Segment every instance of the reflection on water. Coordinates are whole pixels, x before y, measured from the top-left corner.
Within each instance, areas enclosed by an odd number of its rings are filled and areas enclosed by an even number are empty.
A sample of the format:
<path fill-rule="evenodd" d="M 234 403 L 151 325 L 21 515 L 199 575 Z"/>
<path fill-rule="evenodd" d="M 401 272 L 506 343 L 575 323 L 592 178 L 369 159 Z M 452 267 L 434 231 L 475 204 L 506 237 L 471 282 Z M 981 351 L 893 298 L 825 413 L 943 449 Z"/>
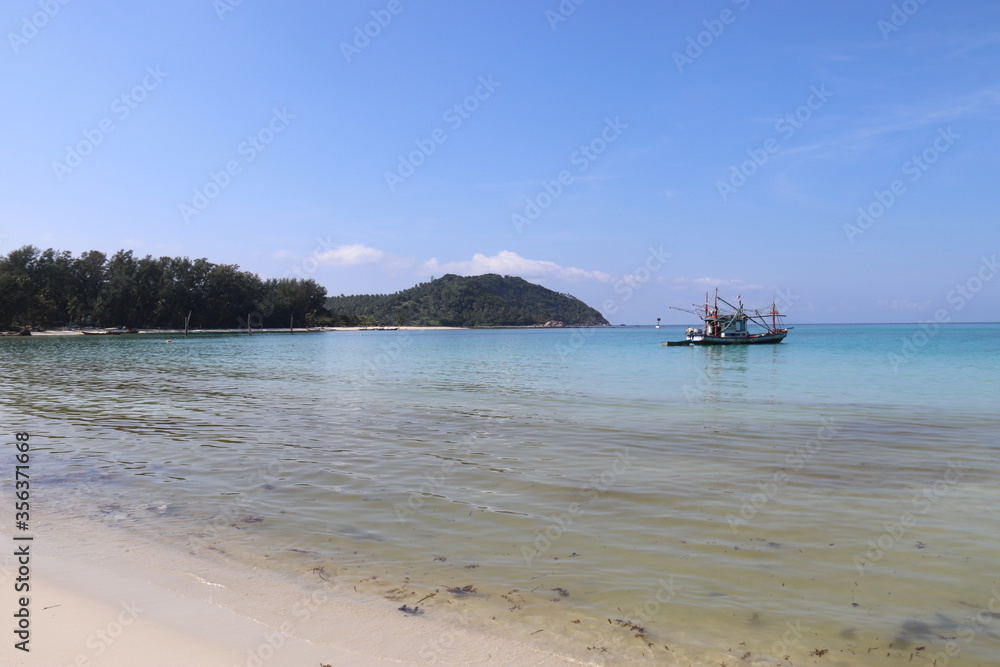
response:
<path fill-rule="evenodd" d="M 165 344 L 161 337 L 0 341 L 0 360 L 17 391 L 3 394 L 0 406 L 6 424 L 32 432 L 46 458 L 39 496 L 56 508 L 121 528 L 154 532 L 176 545 L 308 578 L 320 573 L 346 587 L 530 640 L 534 638 L 596 663 L 786 664 L 810 660 L 907 665 L 951 648 L 953 664 L 995 664 L 999 623 L 991 611 L 997 531 L 984 530 L 997 507 L 995 437 L 995 368 L 964 362 L 994 344 L 995 330 L 961 346 L 961 357 L 931 351 L 898 374 L 872 373 L 898 341 L 898 332 L 863 329 L 853 339 L 806 328 L 780 346 L 663 348 L 659 331 L 598 331 L 573 339 L 568 331 L 371 332 L 291 336 L 194 336 Z M 969 401 L 958 397 L 969 384 L 987 388 Z M 936 379 L 932 388 L 913 382 L 922 375 Z M 860 335 L 866 342 L 855 358 L 850 351 Z"/>

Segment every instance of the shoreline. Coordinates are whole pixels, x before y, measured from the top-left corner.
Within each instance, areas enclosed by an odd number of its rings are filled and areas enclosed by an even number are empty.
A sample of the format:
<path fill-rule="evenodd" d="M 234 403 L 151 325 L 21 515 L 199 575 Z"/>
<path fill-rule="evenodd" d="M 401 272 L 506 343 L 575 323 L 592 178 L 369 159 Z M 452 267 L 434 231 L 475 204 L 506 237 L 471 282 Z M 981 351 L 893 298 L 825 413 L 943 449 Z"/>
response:
<path fill-rule="evenodd" d="M 602 329 L 621 328 L 602 325 L 577 325 L 549 326 L 540 325 L 475 327 L 475 326 L 404 326 L 394 327 L 338 327 L 294 328 L 291 333 L 288 328 L 276 328 L 256 329 L 252 330 L 252 335 L 267 334 L 307 334 L 331 332 L 358 332 L 421 331 L 524 330 L 580 329 L 585 328 Z M 56 329 L 43 331 L 32 331 L 29 337 L 7 334 L 2 337 L 19 338 L 69 336 L 84 336 L 83 331 L 78 329 L 73 330 Z M 184 335 L 184 329 L 140 329 L 133 333 L 114 334 L 128 337 L 158 335 Z M 188 331 L 188 335 L 206 335 L 219 334 L 248 335 L 245 329 L 193 329 Z M 626 325 L 632 327 L 638 325 Z"/>
<path fill-rule="evenodd" d="M 367 327 L 330 327 L 308 328 L 294 328 L 291 333 L 318 333 L 342 331 L 364 331 L 417 330 L 459 330 L 466 329 L 470 327 L 416 327 L 403 326 L 387 328 Z M 57 329 L 42 331 L 32 331 L 29 337 L 64 336 L 81 336 L 85 335 L 80 329 L 74 330 Z M 135 333 L 125 334 L 114 334 L 129 337 L 138 335 L 143 336 L 162 334 L 167 335 L 184 335 L 184 329 L 139 329 Z M 247 335 L 246 329 L 190 329 L 187 335 L 224 334 Z M 264 329 L 253 329 L 252 334 L 286 334 L 290 333 L 288 328 L 268 328 Z"/>
<path fill-rule="evenodd" d="M 31 616 L 30 653 L 13 649 L 14 639 L 3 650 L 11 665 L 189 665 L 193 664 L 246 665 L 289 664 L 373 667 L 392 664 L 435 665 L 523 665 L 546 667 L 581 663 L 518 642 L 426 616 L 405 614 L 389 603 L 342 591 L 318 577 L 312 585 L 280 573 L 235 562 L 220 554 L 201 556 L 132 531 L 108 527 L 96 521 L 65 517 L 45 522 L 35 529 L 31 546 L 29 609 Z M 11 619 L 18 603 L 11 586 L 1 605 Z M 8 556 L 2 570 L 10 581 L 18 564 Z M 3 526 L 3 538 L 11 540 L 12 526 Z"/>

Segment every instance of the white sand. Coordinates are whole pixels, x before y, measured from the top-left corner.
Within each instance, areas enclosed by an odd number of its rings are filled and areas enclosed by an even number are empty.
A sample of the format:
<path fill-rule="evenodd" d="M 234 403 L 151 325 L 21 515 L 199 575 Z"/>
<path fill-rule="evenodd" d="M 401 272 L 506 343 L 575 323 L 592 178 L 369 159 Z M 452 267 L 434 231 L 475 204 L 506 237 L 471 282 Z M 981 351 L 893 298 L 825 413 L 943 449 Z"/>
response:
<path fill-rule="evenodd" d="M 388 600 L 371 600 L 334 592 L 319 577 L 311 587 L 267 571 L 250 568 L 220 558 L 203 558 L 97 523 L 62 520 L 32 530 L 30 573 L 30 653 L 15 649 L 13 614 L 18 605 L 13 586 L 17 571 L 11 525 L 3 527 L 0 578 L 0 614 L 5 619 L 0 664 L 46 667 L 61 665 L 134 667 L 216 665 L 376 666 L 381 665 L 567 665 L 571 662 L 515 642 L 439 622 L 431 617 L 404 615 Z"/>
<path fill-rule="evenodd" d="M 295 328 L 294 333 L 308 333 L 346 331 L 377 331 L 375 327 L 322 327 L 319 331 L 302 328 Z M 402 326 L 398 327 L 390 327 L 384 330 L 417 331 L 462 330 L 470 327 L 427 326 Z M 30 336 L 80 336 L 84 335 L 80 329 L 55 329 L 44 331 L 34 331 Z M 138 334 L 160 334 L 174 336 L 183 334 L 183 329 L 139 329 Z M 189 334 L 220 333 L 245 334 L 246 329 L 227 329 L 213 330 L 191 329 Z M 269 328 L 264 330 L 254 329 L 252 334 L 259 335 L 265 333 L 288 333 L 288 328 Z M 512 328 L 537 328 L 535 327 L 508 327 Z M 128 336 L 130 334 L 120 334 Z"/>

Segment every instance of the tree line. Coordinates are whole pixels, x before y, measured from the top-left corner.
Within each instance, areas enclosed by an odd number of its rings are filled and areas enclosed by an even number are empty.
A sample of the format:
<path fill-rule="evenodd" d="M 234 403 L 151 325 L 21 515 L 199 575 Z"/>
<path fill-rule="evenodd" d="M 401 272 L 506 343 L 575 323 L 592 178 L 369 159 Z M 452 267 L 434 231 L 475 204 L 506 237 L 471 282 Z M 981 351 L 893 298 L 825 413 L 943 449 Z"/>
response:
<path fill-rule="evenodd" d="M 75 257 L 69 252 L 50 249 L 42 251 L 31 245 L 14 250 L 0 258 L 0 327 L 8 329 L 31 327 L 45 328 L 75 324 L 80 326 L 154 328 L 183 328 L 188 314 L 191 329 L 242 328 L 248 326 L 270 328 L 287 327 L 292 320 L 298 326 L 350 326 L 358 323 L 356 318 L 334 316 L 326 309 L 326 289 L 311 279 L 261 279 L 257 274 L 240 270 L 237 265 L 215 264 L 205 259 L 190 259 L 186 257 L 135 257 L 132 251 L 120 250 L 109 258 L 104 253 L 92 250 Z"/>

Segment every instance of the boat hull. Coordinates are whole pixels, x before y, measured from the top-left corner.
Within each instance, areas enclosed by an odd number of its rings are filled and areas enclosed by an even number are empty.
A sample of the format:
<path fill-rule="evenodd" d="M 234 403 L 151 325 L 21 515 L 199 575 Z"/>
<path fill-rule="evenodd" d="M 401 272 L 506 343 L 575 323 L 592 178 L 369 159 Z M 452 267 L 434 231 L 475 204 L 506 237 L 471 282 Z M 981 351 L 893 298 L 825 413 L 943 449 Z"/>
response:
<path fill-rule="evenodd" d="M 780 331 L 776 332 L 741 337 L 699 336 L 690 337 L 690 344 L 697 345 L 740 345 L 763 344 L 776 344 L 781 342 L 787 335 L 787 331 Z"/>

